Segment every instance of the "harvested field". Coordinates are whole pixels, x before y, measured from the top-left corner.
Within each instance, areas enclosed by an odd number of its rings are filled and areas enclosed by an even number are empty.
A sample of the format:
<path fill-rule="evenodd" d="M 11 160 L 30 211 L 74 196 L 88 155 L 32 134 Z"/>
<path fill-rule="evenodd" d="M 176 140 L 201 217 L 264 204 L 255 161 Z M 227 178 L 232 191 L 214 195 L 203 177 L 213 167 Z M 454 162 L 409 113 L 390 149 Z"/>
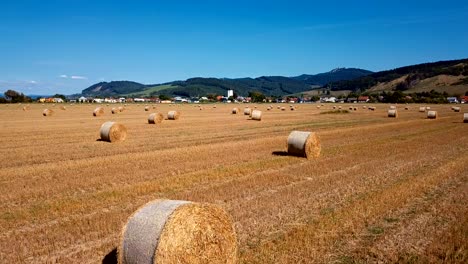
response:
<path fill-rule="evenodd" d="M 103 106 L 105 115 L 94 117 L 90 114 L 97 105 L 72 105 L 47 117 L 41 116 L 45 106 L 32 103 L 29 111 L 23 111 L 21 105 L 0 105 L 0 256 L 0 263 L 101 263 L 104 258 L 112 259 L 119 244 L 120 233 L 129 216 L 139 207 L 154 199 L 184 200 L 218 205 L 231 215 L 236 228 L 240 263 L 364 263 L 368 262 L 447 263 L 466 263 L 468 259 L 468 208 L 465 202 L 468 198 L 468 124 L 463 123 L 463 113 L 468 112 L 468 105 L 462 105 L 459 114 L 446 105 L 430 105 L 440 116 L 435 120 L 428 120 L 426 114 L 418 111 L 420 105 L 411 106 L 411 110 L 399 112 L 398 118 L 387 118 L 387 105 L 377 105 L 375 111 L 352 111 L 346 114 L 319 114 L 332 108 L 327 105 L 318 110 L 315 105 L 302 104 L 294 111 L 263 111 L 261 123 L 248 121 L 244 115 L 231 115 L 232 105 L 219 104 L 208 111 L 200 111 L 192 105 L 176 105 L 184 117 L 175 122 L 163 122 L 155 129 L 147 124 L 148 115 L 141 107 L 132 105 L 117 115 L 110 115 L 111 106 Z M 292 130 L 313 131 L 320 137 L 321 153 L 319 158 L 310 160 L 287 155 L 287 137 Z M 115 144 L 100 141 L 99 129 L 105 121 L 116 121 L 126 126 L 128 133 L 125 141 Z M 166 113 L 175 106 L 160 104 L 157 111 Z"/>

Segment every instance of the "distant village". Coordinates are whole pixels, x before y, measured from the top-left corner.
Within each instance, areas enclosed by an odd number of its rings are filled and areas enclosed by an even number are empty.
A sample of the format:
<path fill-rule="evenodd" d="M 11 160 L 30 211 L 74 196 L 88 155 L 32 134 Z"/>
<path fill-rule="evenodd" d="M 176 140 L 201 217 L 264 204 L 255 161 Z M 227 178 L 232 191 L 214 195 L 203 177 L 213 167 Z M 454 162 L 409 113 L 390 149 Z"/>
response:
<path fill-rule="evenodd" d="M 207 96 L 187 98 L 178 96 L 171 98 L 166 98 L 163 100 L 157 97 L 140 97 L 133 98 L 129 97 L 107 97 L 103 98 L 82 96 L 78 98 L 59 98 L 55 97 L 47 98 L 38 98 L 38 102 L 45 103 L 62 103 L 66 102 L 75 103 L 103 103 L 107 104 L 124 103 L 160 103 L 164 104 L 177 103 L 207 103 L 211 102 L 228 103 L 250 103 L 254 102 L 277 103 L 366 103 L 385 102 L 385 97 L 381 95 L 377 96 L 362 95 L 360 96 L 341 96 L 337 97 L 331 96 L 295 96 L 273 97 L 263 96 L 261 99 L 257 98 L 238 96 L 234 97 L 235 94 L 233 90 L 228 90 L 225 96 L 219 95 L 211 97 Z M 462 96 L 458 97 L 444 97 L 443 99 L 450 103 L 468 103 L 468 96 Z M 403 99 L 406 101 L 410 101 L 414 99 L 409 95 L 406 95 Z"/>

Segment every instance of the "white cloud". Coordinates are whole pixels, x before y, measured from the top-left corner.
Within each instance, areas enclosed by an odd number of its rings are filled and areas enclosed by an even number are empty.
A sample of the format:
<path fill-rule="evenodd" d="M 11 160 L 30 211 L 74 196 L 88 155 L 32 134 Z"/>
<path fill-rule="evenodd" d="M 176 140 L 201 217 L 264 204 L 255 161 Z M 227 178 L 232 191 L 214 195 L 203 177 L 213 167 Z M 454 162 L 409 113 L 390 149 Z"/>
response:
<path fill-rule="evenodd" d="M 69 78 L 74 79 L 81 80 L 85 79 L 89 79 L 87 77 L 83 76 L 72 76 Z"/>
<path fill-rule="evenodd" d="M 63 74 L 58 77 L 62 78 L 68 78 L 68 76 Z"/>
<path fill-rule="evenodd" d="M 27 82 L 30 84 L 37 84 L 37 82 L 33 80 Z"/>

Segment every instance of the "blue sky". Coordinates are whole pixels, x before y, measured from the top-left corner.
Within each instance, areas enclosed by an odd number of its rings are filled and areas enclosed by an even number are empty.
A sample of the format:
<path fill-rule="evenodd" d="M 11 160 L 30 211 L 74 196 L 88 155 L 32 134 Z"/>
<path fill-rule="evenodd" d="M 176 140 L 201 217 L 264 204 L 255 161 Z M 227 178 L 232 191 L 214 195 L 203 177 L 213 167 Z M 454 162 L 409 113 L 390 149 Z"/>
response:
<path fill-rule="evenodd" d="M 376 71 L 425 62 L 468 58 L 468 1 L 406 1 L 401 3 L 394 1 L 383 3 L 379 1 L 209 1 L 97 1 L 74 0 L 52 1 L 17 1 L 0 1 L 0 92 L 13 89 L 29 94 L 76 93 L 99 81 L 130 80 L 148 84 L 152 84 L 195 77 L 256 77 L 264 75 L 294 76 L 305 73 L 310 74 L 325 72 L 337 67 L 356 67 Z"/>

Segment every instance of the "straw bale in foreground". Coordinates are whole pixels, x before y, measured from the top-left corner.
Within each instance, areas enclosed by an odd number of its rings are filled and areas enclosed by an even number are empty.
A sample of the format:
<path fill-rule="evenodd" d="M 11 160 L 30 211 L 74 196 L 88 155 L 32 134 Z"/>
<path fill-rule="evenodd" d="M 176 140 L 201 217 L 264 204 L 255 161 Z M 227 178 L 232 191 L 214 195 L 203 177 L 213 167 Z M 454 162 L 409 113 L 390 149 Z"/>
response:
<path fill-rule="evenodd" d="M 218 263 L 235 264 L 237 259 L 237 241 L 232 219 L 225 211 L 217 206 L 206 204 L 192 203 L 187 201 L 167 200 L 155 200 L 143 206 L 130 216 L 121 234 L 120 245 L 118 251 L 118 261 L 123 264 L 138 263 L 142 264 L 159 263 Z"/>
<path fill-rule="evenodd" d="M 309 159 L 312 158 L 316 158 L 320 156 L 321 149 L 321 145 L 318 137 L 315 132 L 296 131 L 292 131 L 289 136 L 287 140 L 288 150 L 288 154 L 296 156 L 305 157 Z"/>
<path fill-rule="evenodd" d="M 127 130 L 125 126 L 116 122 L 108 121 L 103 124 L 100 129 L 100 134 L 101 140 L 111 142 L 117 142 L 124 141 L 126 138 L 127 134 Z"/>

